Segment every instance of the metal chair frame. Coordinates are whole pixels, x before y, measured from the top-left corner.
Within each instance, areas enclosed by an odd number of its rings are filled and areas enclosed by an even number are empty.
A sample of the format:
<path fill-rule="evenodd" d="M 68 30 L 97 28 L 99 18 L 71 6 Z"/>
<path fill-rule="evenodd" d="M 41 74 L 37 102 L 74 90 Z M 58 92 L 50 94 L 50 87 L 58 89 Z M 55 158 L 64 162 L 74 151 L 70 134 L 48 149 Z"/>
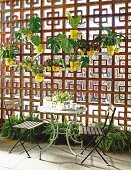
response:
<path fill-rule="evenodd" d="M 4 102 L 6 113 L 7 114 L 10 126 L 12 129 L 13 131 L 13 128 L 23 129 L 29 131 L 30 134 L 31 132 L 31 131 L 38 127 L 42 126 L 44 123 L 44 121 L 39 122 L 33 121 L 24 121 L 23 116 L 21 116 L 23 120 L 23 122 L 19 124 L 13 126 L 11 123 L 10 118 L 9 110 L 12 110 L 17 107 L 22 107 L 22 103 L 21 99 L 14 99 L 12 100 L 4 101 Z M 40 148 L 38 149 L 42 149 L 41 147 L 33 135 L 32 137 L 33 139 L 36 144 L 37 145 L 33 147 L 28 150 L 26 149 L 25 145 L 24 145 L 26 141 L 25 139 L 25 135 L 21 136 L 20 137 L 17 141 L 13 146 L 9 152 L 10 154 L 12 151 L 12 150 L 21 145 L 28 156 L 28 158 L 32 158 L 31 157 L 29 153 L 30 150 L 37 146 Z"/>
<path fill-rule="evenodd" d="M 91 155 L 94 150 L 95 150 L 107 165 L 109 165 L 109 164 L 101 153 L 102 152 L 105 156 L 105 153 L 100 149 L 99 144 L 103 141 L 104 141 L 108 134 L 113 123 L 114 116 L 116 109 L 112 104 L 110 104 L 107 111 L 107 116 L 105 122 L 103 126 L 103 128 L 101 128 L 101 130 L 102 134 L 98 134 L 101 136 L 97 142 L 95 142 L 95 140 L 98 135 L 94 135 L 92 139 L 82 151 L 81 154 L 85 153 L 84 152 L 91 143 L 94 142 L 95 144 L 95 146 L 93 148 L 81 162 L 82 165 L 86 159 Z M 108 128 L 107 129 L 105 134 L 105 131 L 104 131 L 107 124 L 107 121 L 109 120 Z M 110 113 L 111 111 L 111 115 L 110 117 Z M 84 130 L 83 131 L 84 133 Z"/>

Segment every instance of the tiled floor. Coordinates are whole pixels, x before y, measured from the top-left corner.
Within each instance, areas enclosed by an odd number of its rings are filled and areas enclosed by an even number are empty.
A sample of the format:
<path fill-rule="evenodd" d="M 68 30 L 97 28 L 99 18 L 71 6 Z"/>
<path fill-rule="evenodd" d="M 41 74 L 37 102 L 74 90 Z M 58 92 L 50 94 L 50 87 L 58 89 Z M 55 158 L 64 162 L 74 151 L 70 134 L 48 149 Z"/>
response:
<path fill-rule="evenodd" d="M 127 153 L 109 154 L 108 153 L 109 157 L 106 157 L 108 162 L 112 165 L 111 166 L 107 166 L 99 156 L 95 153 L 90 157 L 85 162 L 83 166 L 79 164 L 82 159 L 81 157 L 78 157 L 78 164 L 75 163 L 75 159 L 74 155 L 70 154 L 67 145 L 55 145 L 47 150 L 42 154 L 42 160 L 39 160 L 39 150 L 37 147 L 30 151 L 31 157 L 32 158 L 27 158 L 27 157 L 26 153 L 22 152 L 21 148 L 17 148 L 10 154 L 9 155 L 9 151 L 11 147 L 14 143 L 15 141 L 6 140 L 2 138 L 0 140 L 0 170 L 68 170 L 89 170 L 87 169 L 96 170 L 115 170 L 113 169 L 120 170 L 130 170 L 131 168 L 131 153 Z M 77 146 L 78 147 L 73 147 L 73 150 L 78 153 L 80 152 L 80 148 Z M 30 143 L 27 143 L 27 148 L 30 148 Z M 42 144 L 42 148 L 46 146 L 46 144 Z M 89 151 L 87 150 L 86 154 Z"/>

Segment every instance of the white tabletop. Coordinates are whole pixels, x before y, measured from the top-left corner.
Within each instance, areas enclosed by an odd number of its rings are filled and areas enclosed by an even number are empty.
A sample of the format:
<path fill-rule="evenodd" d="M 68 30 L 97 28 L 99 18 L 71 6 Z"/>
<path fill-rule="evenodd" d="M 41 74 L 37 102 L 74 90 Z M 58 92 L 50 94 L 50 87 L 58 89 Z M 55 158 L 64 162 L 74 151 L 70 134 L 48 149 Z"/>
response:
<path fill-rule="evenodd" d="M 56 108 L 47 108 L 44 106 L 39 106 L 38 109 L 39 112 L 47 113 L 60 114 L 80 114 L 84 113 L 87 109 L 86 108 L 82 109 L 72 110 L 59 110 Z"/>

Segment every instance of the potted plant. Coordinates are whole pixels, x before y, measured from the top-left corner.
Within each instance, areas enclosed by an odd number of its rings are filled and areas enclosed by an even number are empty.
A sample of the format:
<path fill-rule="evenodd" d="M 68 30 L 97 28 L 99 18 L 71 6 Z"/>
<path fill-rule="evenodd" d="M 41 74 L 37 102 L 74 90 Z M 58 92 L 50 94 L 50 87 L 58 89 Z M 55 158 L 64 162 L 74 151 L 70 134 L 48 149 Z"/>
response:
<path fill-rule="evenodd" d="M 52 60 L 51 59 L 47 59 L 44 63 L 44 67 L 45 66 L 47 71 L 51 71 L 52 64 Z"/>
<path fill-rule="evenodd" d="M 12 45 L 7 45 L 3 46 L 1 50 L 0 51 L 0 55 L 3 61 L 4 59 L 6 61 L 5 65 L 6 63 L 6 66 L 10 66 L 11 67 L 14 63 L 16 57 L 16 53 L 17 55 L 19 53 L 19 49 L 18 48 L 15 44 L 10 44 Z"/>
<path fill-rule="evenodd" d="M 43 65 L 34 65 L 34 67 L 33 65 L 31 69 L 35 76 L 35 78 L 36 82 L 42 82 L 43 81 L 45 76 L 44 77 L 43 70 Z"/>
<path fill-rule="evenodd" d="M 54 59 L 52 62 L 52 70 L 55 71 L 59 71 L 60 69 L 60 60 L 58 59 Z"/>
<path fill-rule="evenodd" d="M 31 70 L 31 67 L 34 65 L 35 61 L 32 57 L 26 57 L 25 60 L 24 60 L 21 62 L 19 64 L 20 67 L 25 67 L 23 68 L 27 69 Z"/>
<path fill-rule="evenodd" d="M 64 101 L 65 102 L 71 100 L 71 96 L 69 92 L 65 91 L 66 92 L 60 91 L 59 91 L 56 93 L 55 100 L 56 98 L 56 102 L 58 105 L 59 110 L 62 110 L 63 108 Z"/>
<path fill-rule="evenodd" d="M 70 30 L 70 38 L 74 40 L 78 39 L 76 38 L 81 38 L 79 36 L 80 34 L 78 30 L 78 26 L 80 25 L 82 17 L 81 19 L 81 16 L 73 16 L 75 17 L 71 16 L 71 13 L 69 12 L 67 12 L 67 17 L 69 21 L 70 26 L 74 29 Z"/>
<path fill-rule="evenodd" d="M 115 48 L 119 48 L 121 43 L 125 37 L 124 38 L 123 33 L 119 32 L 121 33 L 118 33 L 114 31 L 112 31 L 112 30 L 108 28 L 109 29 L 104 29 L 104 28 L 101 24 L 101 28 L 105 30 L 107 34 L 103 37 L 103 46 L 106 47 L 107 47 L 107 54 L 112 56 L 113 54 L 114 56 Z"/>
<path fill-rule="evenodd" d="M 41 26 L 42 20 L 41 18 L 32 16 L 25 27 L 21 28 L 15 35 L 15 36 L 18 40 L 29 41 L 35 46 L 35 50 L 37 54 L 38 53 L 44 52 L 44 47 L 42 43 L 41 45 L 41 39 L 39 35 L 39 34 L 41 30 Z"/>

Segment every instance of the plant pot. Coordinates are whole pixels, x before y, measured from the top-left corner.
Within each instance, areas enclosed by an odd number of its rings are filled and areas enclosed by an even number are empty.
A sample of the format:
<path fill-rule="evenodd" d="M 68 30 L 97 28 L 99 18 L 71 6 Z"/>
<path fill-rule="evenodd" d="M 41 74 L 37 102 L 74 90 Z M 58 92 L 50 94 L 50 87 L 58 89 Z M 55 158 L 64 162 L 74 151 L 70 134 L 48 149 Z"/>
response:
<path fill-rule="evenodd" d="M 70 30 L 70 39 L 77 40 L 75 39 L 79 38 L 79 33 L 78 35 L 79 31 L 77 30 Z"/>
<path fill-rule="evenodd" d="M 47 72 L 50 72 L 51 71 L 51 67 L 49 66 L 47 66 L 46 69 Z"/>
<path fill-rule="evenodd" d="M 70 61 L 70 70 L 72 71 L 76 71 L 77 69 L 77 63 L 79 62 L 75 61 Z"/>
<path fill-rule="evenodd" d="M 6 64 L 5 62 L 6 66 L 12 67 L 14 63 L 14 60 L 9 58 L 5 58 Z"/>
<path fill-rule="evenodd" d="M 60 70 L 60 66 L 52 66 L 52 70 L 55 71 L 59 72 L 58 71 Z"/>
<path fill-rule="evenodd" d="M 120 53 L 120 48 L 115 48 L 115 52 L 118 53 Z"/>
<path fill-rule="evenodd" d="M 115 50 L 115 46 L 113 45 L 111 46 L 107 46 L 107 54 L 111 56 L 114 55 Z"/>
<path fill-rule="evenodd" d="M 40 44 L 34 48 L 37 48 L 35 49 L 37 53 L 44 52 L 44 48 L 43 44 Z"/>
<path fill-rule="evenodd" d="M 36 74 L 38 75 L 35 75 L 35 80 L 36 82 L 40 82 L 44 81 L 44 76 L 39 75 L 41 74 Z"/>
<path fill-rule="evenodd" d="M 89 50 L 91 51 L 87 51 L 87 55 L 90 57 L 94 57 L 95 55 L 95 50 Z"/>

